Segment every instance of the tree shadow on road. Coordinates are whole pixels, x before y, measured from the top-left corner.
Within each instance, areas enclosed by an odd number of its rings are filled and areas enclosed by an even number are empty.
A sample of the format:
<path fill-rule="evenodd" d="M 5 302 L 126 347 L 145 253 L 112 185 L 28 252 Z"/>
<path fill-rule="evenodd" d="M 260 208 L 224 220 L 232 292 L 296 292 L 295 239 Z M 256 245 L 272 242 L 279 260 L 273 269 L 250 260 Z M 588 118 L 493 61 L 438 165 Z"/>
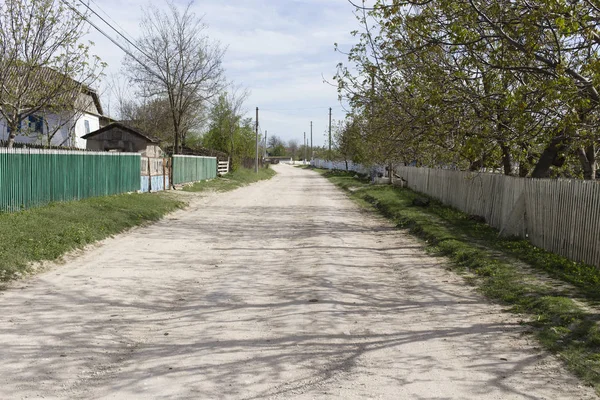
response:
<path fill-rule="evenodd" d="M 538 367 L 552 360 L 532 347 L 520 348 L 514 345 L 524 329 L 510 318 L 494 315 L 498 310 L 439 266 L 441 260 L 424 255 L 418 244 L 377 220 L 367 220 L 339 191 L 312 173 L 291 192 L 292 196 L 306 196 L 308 188 L 326 193 L 323 203 L 229 207 L 225 203 L 213 204 L 182 219 L 182 213 L 148 228 L 135 231 L 126 247 L 115 244 L 92 276 L 84 263 L 58 280 L 43 276 L 5 293 L 0 301 L 2 323 L 0 356 L 4 363 L 0 393 L 44 393 L 58 397 L 101 398 L 119 392 L 123 397 L 224 398 L 257 399 L 275 397 L 286 398 L 308 393 L 316 397 L 338 396 L 437 399 L 457 398 L 456 393 L 472 398 L 538 398 L 537 393 L 560 388 L 573 380 L 568 375 L 548 375 Z M 430 396 L 416 395 L 429 387 Z"/>

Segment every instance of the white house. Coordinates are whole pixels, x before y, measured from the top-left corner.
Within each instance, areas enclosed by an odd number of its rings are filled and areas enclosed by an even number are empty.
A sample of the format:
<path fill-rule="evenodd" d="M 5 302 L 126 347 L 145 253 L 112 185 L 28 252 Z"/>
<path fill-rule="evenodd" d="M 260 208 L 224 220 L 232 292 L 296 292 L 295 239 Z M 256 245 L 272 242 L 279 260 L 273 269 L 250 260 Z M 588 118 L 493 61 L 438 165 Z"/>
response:
<path fill-rule="evenodd" d="M 86 149 L 86 141 L 81 137 L 100 128 L 107 123 L 108 118 L 103 116 L 103 111 L 96 91 L 50 68 L 41 67 L 33 71 L 23 67 L 23 71 L 19 71 L 19 67 L 14 67 L 4 78 L 8 85 L 3 86 L 8 98 L 19 95 L 11 92 L 11 87 L 19 88 L 17 82 L 21 83 L 26 82 L 30 85 L 37 86 L 42 99 L 46 103 L 50 99 L 49 105 L 24 118 L 20 132 L 14 140 L 18 143 L 25 143 L 73 147 Z M 0 117 L 0 141 L 6 141 L 9 137 L 9 129 L 5 120 Z M 30 104 L 31 109 L 37 109 L 40 104 Z M 44 91 L 49 91 L 48 98 L 44 98 Z M 7 102 L 9 113 L 11 105 Z M 23 80 L 28 78 L 29 82 Z M 15 70 L 19 74 L 14 74 Z"/>

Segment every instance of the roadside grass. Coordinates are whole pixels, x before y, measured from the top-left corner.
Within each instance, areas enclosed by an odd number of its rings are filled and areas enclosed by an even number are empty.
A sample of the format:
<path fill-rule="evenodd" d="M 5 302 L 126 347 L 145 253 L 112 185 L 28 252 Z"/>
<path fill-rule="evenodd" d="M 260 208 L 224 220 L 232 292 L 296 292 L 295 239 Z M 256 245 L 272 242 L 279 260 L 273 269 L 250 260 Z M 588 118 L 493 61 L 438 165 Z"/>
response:
<path fill-rule="evenodd" d="M 258 181 L 272 178 L 276 173 L 272 168 L 260 168 L 257 175 L 253 169 L 239 168 L 240 169 L 212 180 L 197 182 L 192 185 L 184 186 L 183 190 L 189 192 L 200 192 L 210 190 L 221 192 L 233 190 L 238 188 Z"/>
<path fill-rule="evenodd" d="M 349 192 L 351 198 L 364 205 L 369 205 L 396 224 L 398 228 L 404 229 L 423 240 L 428 251 L 436 255 L 445 256 L 451 260 L 449 268 L 464 275 L 465 279 L 489 298 L 508 306 L 510 311 L 524 315 L 524 322 L 543 346 L 563 359 L 568 367 L 586 383 L 593 386 L 600 394 L 600 315 L 595 307 L 600 299 L 600 270 L 592 266 L 575 262 L 535 247 L 525 240 L 517 238 L 500 238 L 497 230 L 433 199 L 428 207 L 412 206 L 413 199 L 425 196 L 410 190 L 396 187 L 370 185 L 366 178 L 356 178 L 354 173 L 334 171 L 317 170 L 335 184 Z"/>
<path fill-rule="evenodd" d="M 0 282 L 8 282 L 32 271 L 32 262 L 58 259 L 67 252 L 105 238 L 146 222 L 155 221 L 171 211 L 182 207 L 184 203 L 164 193 L 154 194 L 127 194 L 86 199 L 79 201 L 53 203 L 47 206 L 14 213 L 0 213 Z"/>

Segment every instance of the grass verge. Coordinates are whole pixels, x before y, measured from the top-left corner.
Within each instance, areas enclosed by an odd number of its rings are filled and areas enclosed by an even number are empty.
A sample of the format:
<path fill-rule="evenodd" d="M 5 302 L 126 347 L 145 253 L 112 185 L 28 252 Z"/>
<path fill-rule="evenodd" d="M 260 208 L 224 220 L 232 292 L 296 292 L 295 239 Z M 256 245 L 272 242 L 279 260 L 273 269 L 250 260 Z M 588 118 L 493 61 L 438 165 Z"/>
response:
<path fill-rule="evenodd" d="M 478 287 L 483 294 L 499 303 L 510 306 L 510 311 L 528 316 L 523 323 L 530 326 L 531 331 L 545 348 L 558 355 L 574 373 L 600 393 L 600 340 L 599 317 L 596 307 L 600 298 L 600 271 L 592 266 L 574 262 L 535 247 L 525 240 L 517 238 L 499 238 L 497 230 L 485 224 L 472 219 L 467 215 L 433 200 L 429 207 L 417 207 L 412 205 L 413 198 L 424 196 L 410 190 L 387 186 L 372 186 L 363 178 L 355 178 L 355 173 L 319 171 L 338 186 L 348 191 L 351 197 L 361 203 L 370 205 L 401 228 L 422 239 L 428 250 L 434 254 L 448 257 L 451 261 L 449 268 L 465 275 L 468 282 Z"/>
<path fill-rule="evenodd" d="M 93 198 L 72 202 L 54 203 L 44 207 L 13 213 L 0 213 L 0 282 L 5 282 L 19 277 L 31 271 L 32 262 L 56 260 L 67 252 L 105 238 L 146 222 L 159 220 L 165 214 L 183 206 L 183 203 L 164 193 L 154 194 L 130 194 Z"/>
<path fill-rule="evenodd" d="M 210 190 L 222 192 L 232 190 L 258 181 L 272 178 L 276 173 L 272 168 L 260 168 L 257 174 L 253 169 L 241 168 L 235 171 L 218 178 L 206 181 L 197 182 L 192 185 L 185 186 L 182 190 L 190 192 L 200 192 Z"/>

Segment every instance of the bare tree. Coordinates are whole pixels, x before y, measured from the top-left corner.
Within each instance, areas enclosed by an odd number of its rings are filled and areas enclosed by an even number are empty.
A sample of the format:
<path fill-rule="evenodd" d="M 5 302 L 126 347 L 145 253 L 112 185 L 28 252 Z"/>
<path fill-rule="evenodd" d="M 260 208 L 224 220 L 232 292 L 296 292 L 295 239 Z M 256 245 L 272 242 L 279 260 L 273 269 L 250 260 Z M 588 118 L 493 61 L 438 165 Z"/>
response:
<path fill-rule="evenodd" d="M 48 140 L 65 124 L 73 121 L 76 115 L 89 107 L 81 97 L 98 78 L 104 65 L 98 57 L 90 55 L 89 46 L 81 43 L 81 39 L 87 32 L 85 24 L 85 15 L 74 7 L 55 0 L 6 0 L 0 4 L 0 116 L 5 120 L 9 133 L 7 146 L 12 148 L 16 136 L 21 133 L 27 133 L 27 126 L 23 132 L 22 122 L 30 116 L 53 114 L 59 116 L 59 122 L 47 127 Z"/>
<path fill-rule="evenodd" d="M 290 139 L 288 143 L 288 149 L 287 149 L 290 156 L 295 160 L 299 149 L 299 145 L 298 140 L 294 139 Z"/>
<path fill-rule="evenodd" d="M 218 94 L 223 85 L 223 75 L 222 60 L 224 51 L 218 42 L 211 41 L 206 33 L 207 25 L 191 11 L 191 3 L 181 12 L 172 1 L 167 1 L 168 11 L 161 10 L 152 5 L 145 10 L 141 25 L 141 37 L 137 40 L 133 55 L 126 56 L 125 61 L 126 71 L 131 81 L 139 85 L 141 94 L 147 98 L 158 98 L 163 97 L 168 99 L 174 135 L 174 153 L 178 153 L 181 141 L 190 125 L 190 121 L 197 117 L 205 102 Z"/>

